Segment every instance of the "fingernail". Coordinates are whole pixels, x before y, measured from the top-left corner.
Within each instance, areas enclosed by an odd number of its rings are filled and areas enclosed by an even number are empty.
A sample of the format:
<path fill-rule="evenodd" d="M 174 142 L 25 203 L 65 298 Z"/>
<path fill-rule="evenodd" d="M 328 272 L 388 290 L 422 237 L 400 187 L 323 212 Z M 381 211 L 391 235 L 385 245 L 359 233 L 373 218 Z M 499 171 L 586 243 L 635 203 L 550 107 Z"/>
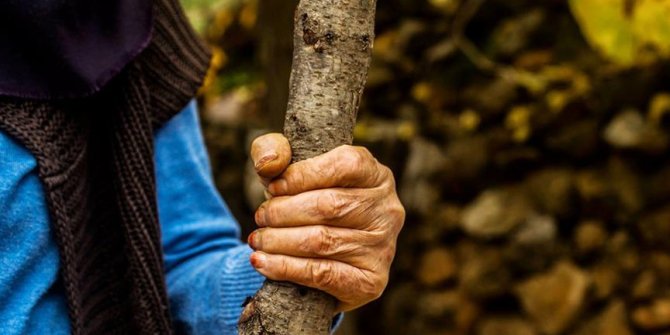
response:
<path fill-rule="evenodd" d="M 250 247 L 255 250 L 256 248 L 254 247 L 255 243 L 256 233 L 257 235 L 256 231 L 254 231 L 248 236 L 248 240 L 247 240 Z"/>
<path fill-rule="evenodd" d="M 269 163 L 273 161 L 278 158 L 278 156 L 276 152 L 272 151 L 263 154 L 260 159 L 256 162 L 254 164 L 256 171 L 260 171 L 261 170 Z"/>
<path fill-rule="evenodd" d="M 251 248 L 255 250 L 260 250 L 262 247 L 262 235 L 260 231 L 256 230 L 249 235 L 248 242 Z"/>
<path fill-rule="evenodd" d="M 264 227 L 265 225 L 265 209 L 262 205 L 256 212 L 255 214 L 255 218 L 256 224 L 260 227 Z"/>
<path fill-rule="evenodd" d="M 266 265 L 267 261 L 267 256 L 261 253 L 257 252 L 256 252 L 251 255 L 250 260 L 251 265 L 255 268 L 258 269 L 262 268 Z"/>

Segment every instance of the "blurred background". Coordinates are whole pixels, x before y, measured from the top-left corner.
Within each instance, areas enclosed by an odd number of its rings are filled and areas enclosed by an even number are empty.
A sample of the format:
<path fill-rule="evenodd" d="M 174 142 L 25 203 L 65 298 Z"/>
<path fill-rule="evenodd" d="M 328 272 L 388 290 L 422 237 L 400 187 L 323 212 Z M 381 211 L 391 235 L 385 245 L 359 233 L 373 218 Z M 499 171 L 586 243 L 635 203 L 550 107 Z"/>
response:
<path fill-rule="evenodd" d="M 338 334 L 501 335 L 589 335 L 670 334 L 670 93 L 670 0 L 379 0 L 373 62 L 355 134 L 357 143 L 366 146 L 396 173 L 399 191 L 408 212 L 388 290 L 381 299 L 350 315 Z M 182 0 L 194 25 L 214 50 L 214 62 L 200 96 L 203 127 L 210 152 L 217 184 L 247 234 L 253 229 L 252 213 L 263 197 L 247 159 L 248 142 L 262 132 L 281 130 L 291 61 L 293 0 Z"/>

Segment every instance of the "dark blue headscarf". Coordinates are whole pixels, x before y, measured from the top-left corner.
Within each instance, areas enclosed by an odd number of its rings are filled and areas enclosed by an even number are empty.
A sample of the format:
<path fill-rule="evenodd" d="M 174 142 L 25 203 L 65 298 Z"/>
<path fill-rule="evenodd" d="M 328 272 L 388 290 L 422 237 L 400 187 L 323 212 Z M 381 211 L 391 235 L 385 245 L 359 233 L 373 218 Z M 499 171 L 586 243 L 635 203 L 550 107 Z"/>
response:
<path fill-rule="evenodd" d="M 0 0 L 0 95 L 28 98 L 45 99 L 79 97 L 89 95 L 99 90 L 144 49 L 150 40 L 152 27 L 152 9 L 150 0 Z"/>

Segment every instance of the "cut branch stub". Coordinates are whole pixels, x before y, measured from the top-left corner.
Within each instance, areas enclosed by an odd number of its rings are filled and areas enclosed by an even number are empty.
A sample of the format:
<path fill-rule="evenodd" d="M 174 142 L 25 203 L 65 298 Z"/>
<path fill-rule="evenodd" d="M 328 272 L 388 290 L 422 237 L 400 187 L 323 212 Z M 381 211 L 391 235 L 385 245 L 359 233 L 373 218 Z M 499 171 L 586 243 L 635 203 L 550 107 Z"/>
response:
<path fill-rule="evenodd" d="M 355 121 L 370 63 L 372 46 L 374 38 L 374 20 L 376 0 L 302 0 L 296 11 L 294 21 L 294 49 L 289 98 L 284 133 L 291 144 L 294 162 L 310 158 L 327 152 L 341 145 L 352 143 Z M 239 333 L 243 335 L 324 335 L 329 333 L 337 302 L 332 296 L 316 290 L 288 283 L 275 282 L 268 280 L 259 291 L 246 305 L 239 322 Z"/>

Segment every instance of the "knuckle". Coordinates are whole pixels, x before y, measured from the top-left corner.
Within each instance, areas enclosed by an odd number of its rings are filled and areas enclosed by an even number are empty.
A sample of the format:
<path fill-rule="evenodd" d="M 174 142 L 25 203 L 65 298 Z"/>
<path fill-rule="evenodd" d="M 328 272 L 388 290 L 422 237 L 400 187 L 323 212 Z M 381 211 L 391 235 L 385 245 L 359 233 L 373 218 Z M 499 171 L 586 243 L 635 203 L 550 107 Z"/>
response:
<path fill-rule="evenodd" d="M 304 169 L 304 163 L 301 165 L 289 166 L 286 171 L 281 177 L 285 182 L 286 191 L 290 193 L 294 190 L 299 190 L 303 189 L 306 183 Z"/>
<path fill-rule="evenodd" d="M 366 149 L 362 147 L 356 147 L 356 151 L 355 149 L 356 154 L 353 155 L 354 159 L 354 161 L 357 163 L 357 167 L 362 167 L 367 166 L 374 162 L 376 162 L 375 161 L 370 152 Z"/>
<path fill-rule="evenodd" d="M 365 149 L 361 149 L 360 147 L 356 147 L 348 146 L 346 150 L 341 154 L 340 160 L 344 166 L 349 170 L 355 171 L 360 169 L 367 164 L 369 160 L 366 153 L 368 151 Z"/>
<path fill-rule="evenodd" d="M 334 191 L 327 191 L 321 193 L 317 199 L 316 210 L 317 208 L 317 214 L 322 218 L 326 220 L 335 220 L 343 218 L 348 212 L 350 205 L 350 201 L 341 193 Z"/>
<path fill-rule="evenodd" d="M 363 299 L 367 301 L 377 300 L 382 294 L 387 284 L 388 279 L 384 279 L 386 276 L 380 276 L 373 275 L 364 278 L 361 282 L 359 286 L 360 293 Z"/>
<path fill-rule="evenodd" d="M 395 207 L 392 209 L 392 213 L 395 217 L 399 219 L 400 223 L 400 224 L 404 223 L 405 217 L 406 217 L 406 213 L 405 208 L 401 205 L 399 203 L 399 205 Z"/>
<path fill-rule="evenodd" d="M 311 261 L 309 266 L 310 270 L 311 280 L 317 287 L 324 288 L 331 287 L 336 281 L 336 274 L 334 269 L 332 265 L 328 263 L 320 261 Z"/>
<path fill-rule="evenodd" d="M 290 175 L 290 178 L 288 178 L 287 182 L 291 183 L 298 189 L 304 189 L 307 184 L 306 175 L 306 173 L 295 173 Z"/>
<path fill-rule="evenodd" d="M 338 253 L 341 243 L 339 237 L 334 234 L 332 230 L 325 227 L 320 227 L 316 229 L 316 235 L 313 239 L 313 249 L 312 251 L 321 256 L 332 256 Z"/>
<path fill-rule="evenodd" d="M 384 249 L 381 254 L 381 260 L 384 265 L 388 267 L 392 263 L 395 256 L 396 251 L 395 250 L 395 246 L 393 246 Z"/>
<path fill-rule="evenodd" d="M 369 262 L 366 268 L 375 273 L 384 273 L 388 274 L 392 263 L 395 257 L 397 244 L 396 237 L 392 236 L 385 232 L 382 239 L 377 239 L 374 243 L 372 247 L 373 252 L 370 253 L 368 258 Z"/>
<path fill-rule="evenodd" d="M 391 205 L 387 212 L 390 217 L 394 218 L 394 222 L 400 227 L 403 225 L 406 217 L 406 211 L 404 207 L 400 201 L 396 199 Z"/>
<path fill-rule="evenodd" d="M 395 189 L 396 184 L 395 182 L 395 178 L 393 172 L 388 166 L 381 164 L 380 165 L 380 175 L 383 181 L 384 181 L 388 182 L 389 186 L 391 189 Z"/>
<path fill-rule="evenodd" d="M 389 279 L 388 275 L 385 275 L 378 278 L 377 283 L 377 291 L 373 298 L 376 299 L 380 298 L 388 285 Z"/>
<path fill-rule="evenodd" d="M 375 160 L 372 154 L 366 147 L 360 146 L 353 146 L 352 148 L 356 151 L 357 151 L 361 159 L 363 159 L 365 161 L 373 161 Z"/>
<path fill-rule="evenodd" d="M 290 269 L 288 261 L 283 257 L 281 257 L 277 263 L 276 268 L 276 275 L 278 279 L 285 279 L 290 278 Z"/>
<path fill-rule="evenodd" d="M 281 208 L 275 204 L 271 203 L 273 202 L 268 202 L 265 206 L 264 211 L 265 219 L 267 220 L 266 224 L 271 225 L 274 223 L 277 223 L 280 218 L 281 214 Z"/>

